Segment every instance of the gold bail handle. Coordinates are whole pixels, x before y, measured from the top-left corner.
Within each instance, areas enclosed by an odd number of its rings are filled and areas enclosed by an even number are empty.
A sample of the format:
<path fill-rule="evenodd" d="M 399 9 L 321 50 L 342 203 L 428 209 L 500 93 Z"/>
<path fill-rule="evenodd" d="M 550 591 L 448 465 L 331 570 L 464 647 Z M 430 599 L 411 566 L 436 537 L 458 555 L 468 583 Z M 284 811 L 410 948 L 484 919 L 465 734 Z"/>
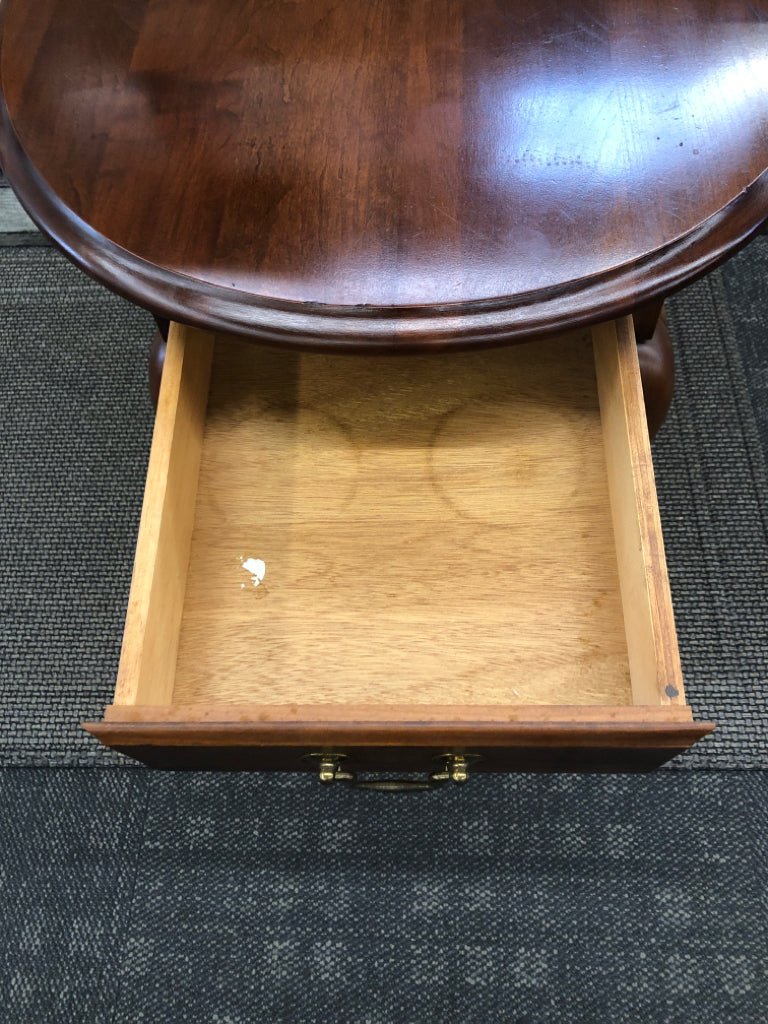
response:
<path fill-rule="evenodd" d="M 449 782 L 459 785 L 466 784 L 469 776 L 469 761 L 477 759 L 476 756 L 460 754 L 447 754 L 440 757 L 441 767 L 432 771 L 426 779 L 359 779 L 355 772 L 343 768 L 343 762 L 347 759 L 345 754 L 309 754 L 308 758 L 319 760 L 319 781 L 325 785 L 339 782 L 356 789 L 362 789 L 393 792 L 422 791 L 439 788 Z"/>

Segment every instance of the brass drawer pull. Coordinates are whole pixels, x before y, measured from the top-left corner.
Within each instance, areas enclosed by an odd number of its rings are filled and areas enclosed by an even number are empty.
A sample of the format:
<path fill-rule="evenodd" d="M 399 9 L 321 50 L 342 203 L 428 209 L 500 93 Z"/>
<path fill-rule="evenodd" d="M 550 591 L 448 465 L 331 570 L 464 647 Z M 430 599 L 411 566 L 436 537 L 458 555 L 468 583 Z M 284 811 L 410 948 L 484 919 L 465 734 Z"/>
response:
<path fill-rule="evenodd" d="M 336 782 L 344 783 L 352 788 L 390 792 L 421 791 L 439 788 L 449 782 L 459 785 L 465 784 L 469 776 L 469 762 L 478 759 L 478 755 L 448 754 L 440 756 L 441 767 L 434 770 L 424 779 L 359 779 L 355 772 L 345 769 L 342 764 L 348 756 L 344 754 L 334 754 L 313 753 L 306 755 L 306 759 L 319 761 L 319 780 L 324 786 Z"/>

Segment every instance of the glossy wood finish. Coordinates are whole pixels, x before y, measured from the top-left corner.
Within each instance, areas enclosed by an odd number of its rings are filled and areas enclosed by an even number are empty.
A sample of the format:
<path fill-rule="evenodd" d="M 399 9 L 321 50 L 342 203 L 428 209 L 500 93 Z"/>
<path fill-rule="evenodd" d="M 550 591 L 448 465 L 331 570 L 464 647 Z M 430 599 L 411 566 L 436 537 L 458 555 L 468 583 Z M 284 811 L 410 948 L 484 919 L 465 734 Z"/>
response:
<path fill-rule="evenodd" d="M 647 337 L 637 339 L 642 342 L 638 350 L 639 362 L 648 431 L 650 438 L 654 438 L 664 421 L 672 401 L 674 386 L 674 356 L 671 339 L 667 327 L 662 304 L 653 304 L 649 315 L 644 309 L 639 317 L 634 314 L 635 328 L 648 331 Z M 148 364 L 148 380 L 150 396 L 153 406 L 157 406 L 165 356 L 169 323 L 157 317 L 158 329 L 153 337 Z"/>
<path fill-rule="evenodd" d="M 167 345 L 169 322 L 157 319 L 158 326 L 152 339 L 148 361 L 148 381 L 150 397 L 153 405 L 156 409 L 158 403 Z"/>
<path fill-rule="evenodd" d="M 349 756 L 351 768 L 367 771 L 430 771 L 436 758 L 447 752 L 463 752 L 480 756 L 470 771 L 648 771 L 663 764 L 712 731 L 712 723 L 693 722 L 690 709 L 679 705 L 632 707 L 569 706 L 553 707 L 452 706 L 336 705 L 243 706 L 221 704 L 209 706 L 131 707 L 113 705 L 107 709 L 104 722 L 85 724 L 88 731 L 106 745 L 156 768 L 186 769 L 317 771 L 317 765 L 305 757 L 314 752 L 344 752 Z"/>
<path fill-rule="evenodd" d="M 373 724 L 361 722 L 214 724 L 188 723 L 88 723 L 86 728 L 103 743 L 153 767 L 176 769 L 207 769 L 317 771 L 304 757 L 313 752 L 342 751 L 350 757 L 350 767 L 366 770 L 428 771 L 435 767 L 435 759 L 446 752 L 464 752 L 480 755 L 470 771 L 641 771 L 654 769 L 694 744 L 713 729 L 710 723 L 647 721 L 620 723 L 596 720 L 584 722 L 558 721 L 433 723 L 382 721 Z"/>
<path fill-rule="evenodd" d="M 649 311 L 645 310 L 633 316 L 638 343 L 638 355 L 649 435 L 653 438 L 665 420 L 673 398 L 675 365 L 673 348 L 662 304 L 654 304 Z M 638 333 L 638 326 L 643 333 Z"/>
<path fill-rule="evenodd" d="M 277 343 L 393 349 L 511 341 L 611 317 L 660 298 L 715 265 L 751 236 L 768 213 L 768 0 L 582 0 L 365 0 L 204 2 L 143 0 L 3 0 L 2 12 L 0 161 L 30 213 L 70 256 L 101 281 L 161 315 Z"/>

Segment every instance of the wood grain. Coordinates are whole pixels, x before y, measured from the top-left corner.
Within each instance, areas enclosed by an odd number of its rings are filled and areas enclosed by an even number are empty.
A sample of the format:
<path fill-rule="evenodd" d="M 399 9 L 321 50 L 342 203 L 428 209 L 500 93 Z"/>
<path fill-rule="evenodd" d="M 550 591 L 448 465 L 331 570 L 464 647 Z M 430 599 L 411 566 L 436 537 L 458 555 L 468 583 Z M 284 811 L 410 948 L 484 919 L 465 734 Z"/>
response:
<path fill-rule="evenodd" d="M 713 727 L 708 723 L 661 722 L 611 723 L 476 723 L 450 724 L 352 723 L 327 723 L 277 724 L 89 723 L 86 728 L 103 742 L 158 768 L 317 771 L 304 755 L 314 751 L 346 751 L 354 768 L 365 770 L 430 771 L 436 764 L 435 758 L 447 752 L 465 752 L 481 756 L 470 771 L 647 771 L 660 765 L 705 736 Z"/>
<path fill-rule="evenodd" d="M 593 334 L 613 522 L 632 682 L 633 702 L 638 705 L 664 703 L 685 703 L 683 684 L 648 434 L 646 428 L 635 337 L 631 317 L 621 321 L 596 327 Z"/>
<path fill-rule="evenodd" d="M 193 723 L 89 724 L 88 728 L 94 735 L 135 736 L 135 742 L 174 746 L 220 746 L 225 738 L 226 745 L 256 747 L 303 745 L 310 750 L 330 747 L 336 742 L 350 749 L 375 745 L 385 747 L 416 746 L 429 742 L 439 749 L 472 750 L 474 746 L 499 747 L 522 746 L 555 748 L 559 746 L 583 747 L 630 746 L 635 742 L 656 746 L 678 746 L 684 737 L 690 743 L 711 731 L 709 723 L 675 722 L 545 722 L 501 723 L 495 722 L 443 723 L 329 722 L 269 723 Z"/>
<path fill-rule="evenodd" d="M 115 701 L 125 703 L 169 703 L 172 694 L 198 481 L 199 464 L 214 337 L 190 328 L 181 328 L 174 324 L 170 331 L 165 365 L 158 403 L 120 661 Z"/>
<path fill-rule="evenodd" d="M 404 361 L 302 354 L 256 347 L 231 340 L 216 342 L 173 704 L 221 702 L 267 704 L 334 702 L 398 704 L 628 704 L 631 696 L 591 341 L 588 334 L 508 349 Z M 249 558 L 264 559 L 267 575 L 257 588 L 242 563 Z"/>
<path fill-rule="evenodd" d="M 711 723 L 694 723 L 681 689 L 668 693 L 670 653 L 661 646 L 660 614 L 675 637 L 657 521 L 642 505 L 655 503 L 633 331 L 629 320 L 616 328 L 573 334 L 535 345 L 400 361 L 302 353 L 268 349 L 171 325 L 118 689 L 104 722 L 85 725 L 100 741 L 156 767 L 307 770 L 304 754 L 321 749 L 348 752 L 360 769 L 429 770 L 435 757 L 448 751 L 481 755 L 481 771 L 648 770 L 712 731 Z M 641 551 L 628 558 L 637 517 Z M 624 591 L 646 575 L 628 609 Z M 263 559 L 267 570 L 256 574 L 248 559 Z M 624 627 L 623 610 L 642 621 Z M 603 448 L 604 430 L 619 434 Z M 611 507 L 619 540 L 617 562 Z"/>
<path fill-rule="evenodd" d="M 767 0 L 662 4 L 655 0 L 543 0 L 373 0 L 369 2 L 260 0 L 228 5 L 180 0 L 106 0 L 94 6 L 77 0 L 3 0 L 0 51 L 0 162 L 28 210 L 70 257 L 104 283 L 164 316 L 263 340 L 328 348 L 367 347 L 389 351 L 508 342 L 606 319 L 661 298 L 722 261 L 756 232 L 768 213 Z"/>
<path fill-rule="evenodd" d="M 597 723 L 606 726 L 612 723 L 647 724 L 662 722 L 691 723 L 693 714 L 688 706 L 669 705 L 641 706 L 564 705 L 551 707 L 536 705 L 456 705 L 452 706 L 375 704 L 335 704 L 243 705 L 220 703 L 206 704 L 168 705 L 110 705 L 105 712 L 105 721 L 111 723 L 187 723 L 191 724 L 254 723 L 295 724 L 300 723 L 353 723 L 363 728 L 368 724 L 387 725 L 395 728 L 404 723 L 414 726 L 428 724 L 506 723 L 553 724 Z"/>

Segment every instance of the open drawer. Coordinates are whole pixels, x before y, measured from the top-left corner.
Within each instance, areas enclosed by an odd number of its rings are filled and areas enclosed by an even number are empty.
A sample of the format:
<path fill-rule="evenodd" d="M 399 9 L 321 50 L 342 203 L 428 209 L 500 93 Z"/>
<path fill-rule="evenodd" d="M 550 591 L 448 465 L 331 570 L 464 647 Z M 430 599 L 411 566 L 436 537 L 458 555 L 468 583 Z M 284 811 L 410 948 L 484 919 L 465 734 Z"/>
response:
<path fill-rule="evenodd" d="M 631 319 L 554 339 L 493 350 L 396 358 L 328 355 L 268 348 L 172 324 L 163 375 L 116 693 L 103 722 L 85 726 L 102 742 L 157 767 L 316 769 L 321 755 L 346 755 L 345 765 L 366 769 L 428 770 L 450 754 L 474 758 L 477 771 L 651 769 L 692 744 L 713 726 L 694 722 L 684 695 Z"/>

